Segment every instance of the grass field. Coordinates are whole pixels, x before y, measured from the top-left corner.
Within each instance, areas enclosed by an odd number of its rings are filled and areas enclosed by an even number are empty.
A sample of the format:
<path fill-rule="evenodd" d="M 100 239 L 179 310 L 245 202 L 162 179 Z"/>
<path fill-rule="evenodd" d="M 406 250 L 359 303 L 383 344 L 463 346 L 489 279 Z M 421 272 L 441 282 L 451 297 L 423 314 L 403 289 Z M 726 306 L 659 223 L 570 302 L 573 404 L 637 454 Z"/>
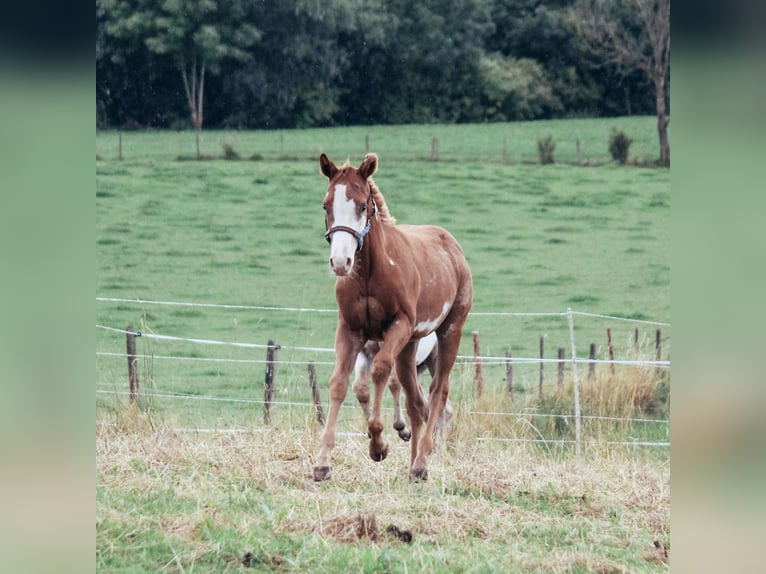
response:
<path fill-rule="evenodd" d="M 280 343 L 274 430 L 266 434 L 242 430 L 232 435 L 175 433 L 170 428 L 261 428 L 264 349 L 138 338 L 142 399 L 138 413 L 126 405 L 125 335 L 97 328 L 97 557 L 100 570 L 234 571 L 245 568 L 332 571 L 495 571 L 511 568 L 534 571 L 604 571 L 665 569 L 669 507 L 667 449 L 605 448 L 606 441 L 668 440 L 668 424 L 584 421 L 585 455 L 577 462 L 567 448 L 531 445 L 529 438 L 572 439 L 573 425 L 544 415 L 551 412 L 571 414 L 571 373 L 568 369 L 563 392 L 556 391 L 555 365 L 546 365 L 544 401 L 537 400 L 538 364 L 514 364 L 515 401 L 504 394 L 505 365 L 484 364 L 486 396 L 476 399 L 471 364 L 457 365 L 452 384 L 458 417 L 447 445 L 435 460 L 428 486 L 406 483 L 406 447 L 399 445 L 381 466 L 366 460 L 361 412 L 351 405 L 341 411 L 340 429 L 353 433 L 339 444 L 333 484 L 315 486 L 309 480 L 316 439 L 305 362 L 315 360 L 323 400 L 333 354 L 297 348 L 333 346 L 334 313 L 161 305 L 100 301 L 96 303 L 96 324 L 121 329 L 130 324 L 146 333 L 231 342 Z M 123 161 L 117 161 L 117 133 L 97 133 L 96 198 L 97 297 L 333 310 L 335 281 L 327 270 L 321 202 L 327 181 L 318 172 L 318 153 L 359 164 L 365 151 L 365 134 L 380 159 L 377 183 L 399 223 L 439 223 L 461 242 L 474 275 L 474 311 L 466 324 L 460 353 L 472 354 L 471 331 L 480 331 L 483 356 L 537 356 L 542 335 L 548 359 L 569 344 L 566 316 L 494 316 L 481 313 L 580 311 L 670 322 L 669 233 L 670 207 L 669 171 L 610 165 L 606 145 L 611 126 L 624 129 L 651 158 L 657 155 L 652 117 L 470 126 L 423 126 L 352 128 L 287 132 L 203 133 L 203 154 L 220 156 L 225 138 L 244 159 L 258 153 L 259 161 L 177 161 L 194 150 L 193 133 L 123 133 Z M 602 366 L 594 382 L 583 383 L 584 414 L 666 419 L 669 373 L 634 367 L 619 367 L 614 377 Z M 606 327 L 614 331 L 616 358 L 654 358 L 654 326 L 576 315 L 575 330 L 579 356 L 596 342 L 599 358 L 606 358 Z M 605 166 L 534 165 L 537 138 L 551 133 L 557 143 L 557 161 L 575 161 L 575 139 L 581 140 L 581 155 Z M 354 524 L 360 515 L 376 517 L 379 539 L 355 538 Z M 384 531 L 389 522 L 414 533 L 412 547 L 389 537 Z M 663 327 L 663 359 L 670 355 L 670 327 Z M 432 137 L 439 137 L 439 161 L 430 161 Z M 634 349 L 634 328 L 640 328 L 639 349 Z M 514 419 L 484 413 L 513 412 Z"/>

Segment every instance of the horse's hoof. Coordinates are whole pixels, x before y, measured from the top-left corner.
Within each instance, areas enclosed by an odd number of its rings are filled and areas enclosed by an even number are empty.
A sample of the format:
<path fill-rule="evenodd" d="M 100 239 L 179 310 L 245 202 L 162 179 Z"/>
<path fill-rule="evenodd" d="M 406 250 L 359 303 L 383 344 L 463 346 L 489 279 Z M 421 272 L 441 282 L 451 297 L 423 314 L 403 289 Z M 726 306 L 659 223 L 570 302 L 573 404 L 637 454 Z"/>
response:
<path fill-rule="evenodd" d="M 393 429 L 399 432 L 406 428 L 406 426 L 404 422 L 403 422 L 398 421 L 393 423 Z"/>
<path fill-rule="evenodd" d="M 403 429 L 398 431 L 398 435 L 402 440 L 406 442 L 410 441 L 411 437 L 411 433 L 410 429 L 405 428 Z"/>
<path fill-rule="evenodd" d="M 320 467 L 313 467 L 313 475 L 314 481 L 318 482 L 326 480 L 331 477 L 330 468 L 329 466 L 324 466 Z"/>
<path fill-rule="evenodd" d="M 380 452 L 374 451 L 370 447 L 370 456 L 373 461 L 378 462 L 383 460 L 387 457 L 388 451 L 388 446 L 386 445 Z"/>
<path fill-rule="evenodd" d="M 410 472 L 410 481 L 415 482 L 426 481 L 427 479 L 428 473 L 426 468 L 417 469 L 413 468 Z"/>

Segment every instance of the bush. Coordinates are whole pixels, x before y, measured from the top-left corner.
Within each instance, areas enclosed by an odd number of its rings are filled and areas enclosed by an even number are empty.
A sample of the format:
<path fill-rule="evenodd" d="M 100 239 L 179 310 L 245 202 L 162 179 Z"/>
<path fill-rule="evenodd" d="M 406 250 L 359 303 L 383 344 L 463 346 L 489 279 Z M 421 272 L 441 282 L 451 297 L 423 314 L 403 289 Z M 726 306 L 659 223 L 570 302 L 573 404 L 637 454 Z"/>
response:
<path fill-rule="evenodd" d="M 539 139 L 537 143 L 540 157 L 540 161 L 541 165 L 554 164 L 554 157 L 555 143 L 551 134 L 546 137 Z"/>
<path fill-rule="evenodd" d="M 220 145 L 222 146 L 224 153 L 224 159 L 231 160 L 236 160 L 240 159 L 239 154 L 235 151 L 233 146 L 233 142 L 231 138 L 228 137 L 221 140 Z"/>
<path fill-rule="evenodd" d="M 622 131 L 613 128 L 610 135 L 609 142 L 609 150 L 612 158 L 622 165 L 626 163 L 628 158 L 629 148 L 633 140 Z"/>

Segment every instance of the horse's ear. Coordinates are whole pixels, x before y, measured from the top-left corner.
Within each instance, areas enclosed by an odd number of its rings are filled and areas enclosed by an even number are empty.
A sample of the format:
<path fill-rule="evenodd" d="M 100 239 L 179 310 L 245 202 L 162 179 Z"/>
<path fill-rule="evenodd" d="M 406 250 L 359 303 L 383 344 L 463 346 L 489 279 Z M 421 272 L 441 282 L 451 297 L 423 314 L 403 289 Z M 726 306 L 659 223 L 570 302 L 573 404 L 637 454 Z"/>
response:
<path fill-rule="evenodd" d="M 376 172 L 378 164 L 378 159 L 377 155 L 373 153 L 368 153 L 358 169 L 359 174 L 365 179 L 369 178 Z"/>
<path fill-rule="evenodd" d="M 320 167 L 321 173 L 327 177 L 328 179 L 332 179 L 338 170 L 334 163 L 329 159 L 325 153 L 320 154 Z"/>

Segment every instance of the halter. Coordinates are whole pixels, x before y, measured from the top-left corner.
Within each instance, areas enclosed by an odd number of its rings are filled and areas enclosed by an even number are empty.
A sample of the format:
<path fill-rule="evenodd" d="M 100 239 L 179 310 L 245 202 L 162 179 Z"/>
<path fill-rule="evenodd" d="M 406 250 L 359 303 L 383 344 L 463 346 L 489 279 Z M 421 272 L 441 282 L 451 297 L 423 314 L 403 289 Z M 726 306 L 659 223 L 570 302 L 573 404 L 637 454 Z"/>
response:
<path fill-rule="evenodd" d="M 357 240 L 357 253 L 363 248 L 365 236 L 369 233 L 371 226 L 371 219 L 377 215 L 377 206 L 371 192 L 369 198 L 372 204 L 372 212 L 368 218 L 365 227 L 359 232 L 350 227 L 341 225 L 334 226 L 331 228 L 327 228 L 327 219 L 325 216 L 326 232 L 324 235 L 329 244 L 332 242 L 332 236 L 335 232 L 340 231 L 346 232 L 352 235 Z"/>

